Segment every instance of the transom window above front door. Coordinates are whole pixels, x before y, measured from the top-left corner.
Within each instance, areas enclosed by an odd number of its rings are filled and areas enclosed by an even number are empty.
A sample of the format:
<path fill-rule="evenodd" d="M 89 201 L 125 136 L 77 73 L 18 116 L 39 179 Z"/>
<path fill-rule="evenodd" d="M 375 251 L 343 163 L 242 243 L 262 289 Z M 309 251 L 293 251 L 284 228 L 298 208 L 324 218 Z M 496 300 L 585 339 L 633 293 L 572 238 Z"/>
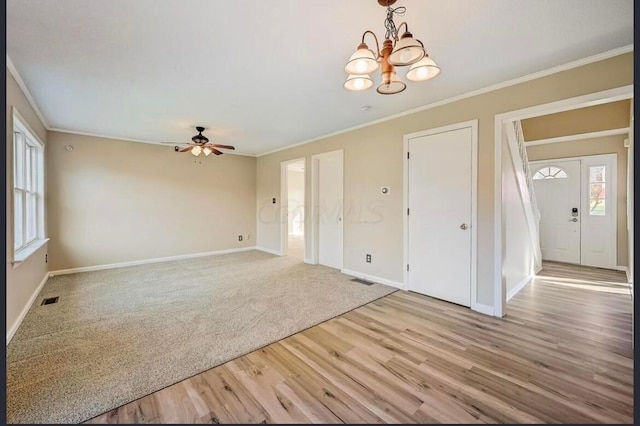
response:
<path fill-rule="evenodd" d="M 568 177 L 567 173 L 562 169 L 557 167 L 551 166 L 545 166 L 536 172 L 533 177 L 534 180 L 547 179 L 563 179 Z"/>

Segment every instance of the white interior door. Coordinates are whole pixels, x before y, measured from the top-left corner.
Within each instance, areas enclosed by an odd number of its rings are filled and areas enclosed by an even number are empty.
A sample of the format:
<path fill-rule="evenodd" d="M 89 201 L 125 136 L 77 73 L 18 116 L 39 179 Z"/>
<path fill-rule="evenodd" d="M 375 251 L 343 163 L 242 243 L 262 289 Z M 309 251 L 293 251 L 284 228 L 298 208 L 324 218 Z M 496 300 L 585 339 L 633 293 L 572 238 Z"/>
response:
<path fill-rule="evenodd" d="M 617 158 L 615 154 L 591 156 L 582 158 L 582 212 L 581 239 L 581 264 L 585 265 L 611 269 L 615 269 L 617 262 L 617 229 L 616 212 L 617 188 L 616 182 L 617 176 Z"/>
<path fill-rule="evenodd" d="M 408 262 L 407 283 L 410 290 L 469 307 L 471 300 L 472 264 L 472 201 L 473 179 L 472 170 L 476 169 L 472 162 L 474 141 L 472 126 L 413 138 L 408 141 L 410 157 L 408 161 Z"/>
<path fill-rule="evenodd" d="M 543 260 L 580 264 L 581 260 L 580 249 L 581 244 L 580 219 L 581 214 L 580 191 L 581 165 L 579 160 L 569 161 L 562 161 L 553 160 L 542 162 L 531 162 L 531 168 L 533 176 L 534 189 L 540 213 L 540 243 Z"/>
<path fill-rule="evenodd" d="M 343 158 L 342 151 L 318 156 L 317 171 L 318 193 L 318 260 L 319 264 L 339 269 L 343 268 Z"/>

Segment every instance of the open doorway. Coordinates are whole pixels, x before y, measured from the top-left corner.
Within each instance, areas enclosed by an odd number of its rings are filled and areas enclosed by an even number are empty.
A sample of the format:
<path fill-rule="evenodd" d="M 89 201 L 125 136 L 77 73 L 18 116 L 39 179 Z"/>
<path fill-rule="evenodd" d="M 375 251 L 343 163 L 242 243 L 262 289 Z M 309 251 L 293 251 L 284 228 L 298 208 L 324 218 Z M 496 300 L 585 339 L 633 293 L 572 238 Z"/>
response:
<path fill-rule="evenodd" d="M 496 116 L 496 197 L 499 216 L 496 229 L 496 251 L 497 280 L 496 285 L 495 316 L 504 315 L 507 302 L 526 287 L 529 295 L 536 283 L 553 271 L 571 282 L 574 290 L 596 288 L 602 294 L 603 288 L 585 282 L 601 271 L 615 284 L 616 290 L 629 293 L 633 267 L 632 258 L 633 245 L 629 230 L 633 229 L 632 198 L 628 190 L 633 184 L 632 85 L 502 114 Z M 585 297 L 584 292 L 577 292 L 574 297 Z"/>
<path fill-rule="evenodd" d="M 628 145 L 631 116 L 631 99 L 622 99 L 528 118 L 520 121 L 535 196 L 540 214 L 539 229 L 542 260 L 625 271 L 628 265 L 627 222 L 626 214 L 628 173 L 627 169 Z"/>
<path fill-rule="evenodd" d="M 304 260 L 305 256 L 305 188 L 306 177 L 305 170 L 305 158 L 293 160 L 282 163 L 283 191 L 282 197 L 283 203 L 283 213 L 282 254 Z"/>

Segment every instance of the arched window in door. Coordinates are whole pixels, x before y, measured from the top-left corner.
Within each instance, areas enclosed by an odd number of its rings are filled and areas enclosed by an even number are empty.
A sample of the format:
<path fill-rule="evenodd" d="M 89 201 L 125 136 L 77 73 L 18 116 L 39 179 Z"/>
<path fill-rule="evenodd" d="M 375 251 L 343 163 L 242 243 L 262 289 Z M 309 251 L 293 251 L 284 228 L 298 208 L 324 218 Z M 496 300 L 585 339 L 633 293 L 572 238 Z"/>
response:
<path fill-rule="evenodd" d="M 533 176 L 532 180 L 551 179 L 563 179 L 568 177 L 566 172 L 562 169 L 554 166 L 544 166 L 537 171 Z"/>

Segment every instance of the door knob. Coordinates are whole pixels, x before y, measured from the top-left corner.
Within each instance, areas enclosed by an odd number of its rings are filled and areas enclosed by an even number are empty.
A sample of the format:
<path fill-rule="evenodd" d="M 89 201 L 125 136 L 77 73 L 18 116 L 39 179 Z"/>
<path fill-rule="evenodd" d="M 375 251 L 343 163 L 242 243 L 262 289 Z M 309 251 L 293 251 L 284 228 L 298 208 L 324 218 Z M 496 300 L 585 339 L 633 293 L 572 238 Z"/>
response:
<path fill-rule="evenodd" d="M 568 220 L 571 222 L 578 222 L 578 219 L 577 218 L 573 218 Z"/>
<path fill-rule="evenodd" d="M 460 226 L 460 229 L 465 230 L 469 227 L 468 226 L 466 223 L 462 223 Z"/>

